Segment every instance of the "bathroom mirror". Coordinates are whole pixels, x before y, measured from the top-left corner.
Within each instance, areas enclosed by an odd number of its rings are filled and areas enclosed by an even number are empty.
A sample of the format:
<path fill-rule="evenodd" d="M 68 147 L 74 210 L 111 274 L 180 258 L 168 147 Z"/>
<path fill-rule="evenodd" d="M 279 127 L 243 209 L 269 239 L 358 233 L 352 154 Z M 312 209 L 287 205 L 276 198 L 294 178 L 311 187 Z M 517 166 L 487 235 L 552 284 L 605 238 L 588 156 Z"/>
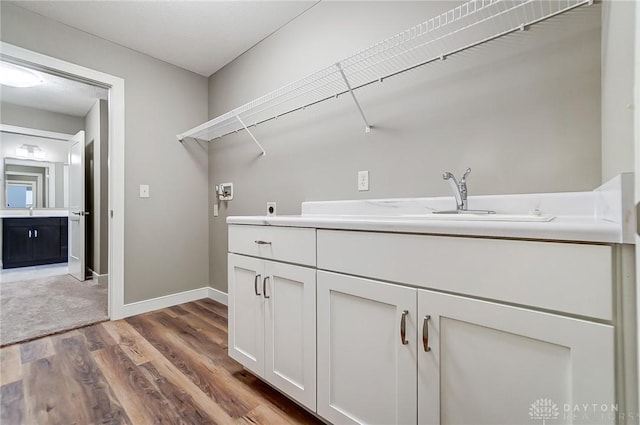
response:
<path fill-rule="evenodd" d="M 6 157 L 4 161 L 5 198 L 4 208 L 63 208 L 68 206 L 67 182 L 68 174 L 68 165 L 62 162 L 52 162 Z"/>

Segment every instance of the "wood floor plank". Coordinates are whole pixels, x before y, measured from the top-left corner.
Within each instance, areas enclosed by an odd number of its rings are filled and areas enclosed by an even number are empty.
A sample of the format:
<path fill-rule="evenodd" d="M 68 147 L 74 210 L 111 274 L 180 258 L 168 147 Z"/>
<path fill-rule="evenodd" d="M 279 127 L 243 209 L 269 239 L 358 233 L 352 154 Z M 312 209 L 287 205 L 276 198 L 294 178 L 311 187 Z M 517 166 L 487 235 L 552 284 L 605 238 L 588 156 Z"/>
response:
<path fill-rule="evenodd" d="M 214 327 L 212 327 L 206 322 L 193 315 L 181 316 L 177 318 L 173 318 L 161 311 L 152 314 L 152 318 L 162 325 L 174 330 L 176 334 L 193 346 L 205 350 L 209 353 L 217 353 L 223 351 L 226 355 L 228 338 L 226 334 Z"/>
<path fill-rule="evenodd" d="M 112 345 L 100 350 L 92 352 L 92 356 L 103 372 L 107 381 L 117 395 L 122 406 L 133 424 L 161 424 L 184 423 L 181 419 L 176 417 L 174 410 L 168 401 L 159 393 L 118 345 Z"/>
<path fill-rule="evenodd" d="M 228 339 L 227 334 L 214 327 L 210 326 L 207 322 L 192 314 L 175 318 L 172 318 L 162 311 L 153 313 L 150 317 L 163 326 L 174 331 L 173 333 L 179 337 L 185 344 L 197 352 L 202 353 L 207 353 L 207 357 L 213 360 L 216 364 L 235 372 L 241 366 L 228 356 L 227 343 Z"/>
<path fill-rule="evenodd" d="M 82 412 L 80 423 L 109 424 L 130 424 L 130 421 L 103 375 L 91 356 L 85 339 L 78 335 L 68 338 L 58 339 L 53 343 L 60 365 L 60 369 L 66 378 L 67 389 L 76 403 L 78 415 Z"/>
<path fill-rule="evenodd" d="M 176 386 L 184 390 L 207 415 L 219 424 L 224 424 L 231 423 L 232 419 L 222 407 L 216 403 L 191 380 L 162 355 L 160 357 L 149 363 L 156 369 L 159 374 Z"/>
<path fill-rule="evenodd" d="M 264 404 L 271 406 L 289 418 L 293 423 L 300 424 L 323 424 L 320 420 L 291 401 L 285 396 L 258 378 L 248 371 L 242 368 L 242 369 L 234 373 L 233 376 L 237 381 L 241 382 L 257 394 L 258 394 Z"/>
<path fill-rule="evenodd" d="M 182 420 L 193 425 L 212 425 L 216 422 L 209 417 L 205 410 L 200 408 L 188 392 L 182 389 L 166 378 L 160 373 L 152 363 L 146 363 L 140 366 L 140 369 L 147 379 L 171 404 L 175 412 L 179 414 Z"/>
<path fill-rule="evenodd" d="M 260 405 L 248 413 L 246 416 L 250 423 L 261 425 L 270 425 L 274 424 L 291 425 L 298 424 L 299 422 L 289 417 L 276 409 L 274 409 L 270 406 L 266 405 Z"/>
<path fill-rule="evenodd" d="M 0 397 L 1 424 L 116 424 L 225 424 L 246 425 L 275 424 L 321 424 L 319 420 L 244 369 L 227 355 L 227 307 L 211 300 L 201 300 L 117 321 L 108 322 L 0 349 Z"/>
<path fill-rule="evenodd" d="M 192 302 L 181 305 L 186 310 L 194 316 L 196 316 L 226 333 L 228 333 L 228 323 L 226 318 L 204 307 L 196 302 Z"/>
<path fill-rule="evenodd" d="M 23 421 L 24 402 L 23 393 L 23 385 L 22 381 L 16 381 L 0 386 L 0 424 L 8 424 L 6 425 L 21 424 Z"/>
<path fill-rule="evenodd" d="M 207 298 L 195 301 L 195 303 L 227 319 L 228 319 L 228 310 L 227 306 L 220 303 Z"/>
<path fill-rule="evenodd" d="M 118 320 L 120 321 L 104 322 L 102 325 L 105 330 L 114 340 L 133 362 L 134 364 L 138 365 L 149 362 L 161 355 L 153 346 L 124 320 Z"/>
<path fill-rule="evenodd" d="M 87 347 L 89 351 L 95 351 L 106 347 L 110 345 L 114 345 L 115 343 L 114 339 L 109 335 L 101 324 L 94 325 L 79 329 L 79 333 L 85 337 L 87 343 Z"/>
<path fill-rule="evenodd" d="M 60 366 L 59 358 L 55 355 L 27 363 L 23 365 L 24 380 L 23 378 L 25 407 L 24 414 L 26 424 L 36 424 L 40 425 L 53 424 L 70 424 L 77 423 L 74 413 L 75 404 L 72 396 L 72 392 L 67 390 L 67 385 L 64 373 Z"/>
<path fill-rule="evenodd" d="M 173 306 L 168 308 L 168 310 L 172 312 L 176 315 L 178 316 L 182 316 L 190 313 L 184 309 L 179 305 L 176 306 Z"/>
<path fill-rule="evenodd" d="M 230 383 L 212 363 L 212 359 L 205 353 L 200 353 L 191 348 L 173 332 L 167 332 L 165 327 L 154 321 L 153 317 L 149 315 L 141 315 L 125 319 L 155 347 L 176 367 L 202 390 L 206 394 L 222 407 L 230 416 L 236 418 L 244 415 L 258 405 L 256 398 Z"/>
<path fill-rule="evenodd" d="M 0 385 L 5 385 L 22 379 L 22 365 L 20 345 L 14 344 L 0 349 Z"/>
<path fill-rule="evenodd" d="M 42 339 L 37 339 L 20 345 L 21 359 L 23 364 L 27 363 L 43 358 L 51 356 L 54 354 L 53 346 L 51 338 L 44 338 Z"/>

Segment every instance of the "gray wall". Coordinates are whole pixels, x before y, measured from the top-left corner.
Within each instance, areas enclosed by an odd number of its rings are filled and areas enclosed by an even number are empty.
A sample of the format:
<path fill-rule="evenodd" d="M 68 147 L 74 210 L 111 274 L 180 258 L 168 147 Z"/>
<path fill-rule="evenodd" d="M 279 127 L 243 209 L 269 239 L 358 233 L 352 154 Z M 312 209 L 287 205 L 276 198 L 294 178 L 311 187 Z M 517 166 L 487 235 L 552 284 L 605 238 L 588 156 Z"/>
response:
<path fill-rule="evenodd" d="M 254 133 L 267 151 L 266 157 L 257 158 L 258 150 L 244 131 L 211 143 L 209 155 L 211 286 L 226 292 L 227 215 L 263 215 L 268 201 L 277 201 L 279 214 L 298 214 L 302 201 L 450 195 L 449 188 L 440 176 L 445 169 L 458 174 L 468 167 L 474 169 L 469 178 L 470 195 L 591 190 L 601 183 L 600 104 L 600 4 L 593 5 L 476 49 L 366 88 L 357 93 L 363 108 L 374 129 L 365 135 L 360 117 L 348 95 L 254 128 Z M 322 2 L 209 78 L 209 118 L 216 116 L 323 67 L 452 7 L 452 2 Z M 212 217 L 215 183 L 234 182 L 234 200 L 221 204 L 220 217 Z M 357 192 L 357 170 L 370 170 L 370 192 Z"/>
<path fill-rule="evenodd" d="M 52 112 L 19 105 L 2 102 L 0 105 L 0 122 L 4 124 L 68 134 L 75 134 L 79 131 L 84 129 L 84 119 L 80 117 Z M 1 9 L 4 13 L 4 4 Z M 0 34 L 4 35 L 4 30 Z M 6 41 L 3 37 L 1 41 Z"/>
<path fill-rule="evenodd" d="M 125 303 L 133 302 L 206 286 L 209 280 L 208 264 L 207 215 L 207 148 L 189 142 L 182 145 L 176 141 L 175 135 L 207 120 L 207 79 L 203 77 L 43 17 L 2 1 L 0 38 L 5 42 L 123 78 L 125 85 Z M 147 199 L 139 198 L 139 184 L 149 184 L 151 197 Z"/>
<path fill-rule="evenodd" d="M 87 205 L 91 205 L 90 215 L 88 219 L 92 222 L 92 228 L 91 246 L 87 248 L 93 253 L 89 257 L 92 261 L 86 266 L 99 275 L 108 274 L 108 148 L 108 103 L 104 100 L 98 100 L 85 117 L 85 144 L 92 144 L 92 157 L 91 172 L 92 180 L 84 183 L 92 185 L 92 200 L 86 200 Z"/>

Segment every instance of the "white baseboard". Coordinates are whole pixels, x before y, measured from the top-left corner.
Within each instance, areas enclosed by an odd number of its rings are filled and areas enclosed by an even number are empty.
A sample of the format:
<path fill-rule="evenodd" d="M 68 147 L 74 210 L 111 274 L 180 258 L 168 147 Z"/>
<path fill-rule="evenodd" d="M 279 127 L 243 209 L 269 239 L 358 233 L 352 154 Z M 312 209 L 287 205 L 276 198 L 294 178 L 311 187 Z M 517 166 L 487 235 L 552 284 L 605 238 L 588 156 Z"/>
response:
<path fill-rule="evenodd" d="M 225 305 L 228 305 L 228 298 L 227 293 L 221 291 L 210 287 L 204 287 L 196 289 L 137 302 L 124 304 L 121 318 L 124 318 L 180 304 L 207 298 L 211 299 Z M 98 275 L 106 277 L 108 275 Z"/>
<path fill-rule="evenodd" d="M 92 277 L 97 283 L 101 284 L 105 283 L 104 284 L 108 283 L 108 274 L 99 274 L 94 271 L 92 271 Z"/>
<path fill-rule="evenodd" d="M 208 287 L 208 298 L 209 298 L 222 304 L 227 305 L 228 305 L 228 297 L 227 293 L 221 291 L 210 287 Z"/>
<path fill-rule="evenodd" d="M 209 295 L 212 288 L 208 287 L 204 287 L 196 289 L 137 302 L 126 304 L 123 307 L 122 314 L 122 318 L 128 317 L 180 304 L 194 301 L 205 298 L 213 298 Z"/>

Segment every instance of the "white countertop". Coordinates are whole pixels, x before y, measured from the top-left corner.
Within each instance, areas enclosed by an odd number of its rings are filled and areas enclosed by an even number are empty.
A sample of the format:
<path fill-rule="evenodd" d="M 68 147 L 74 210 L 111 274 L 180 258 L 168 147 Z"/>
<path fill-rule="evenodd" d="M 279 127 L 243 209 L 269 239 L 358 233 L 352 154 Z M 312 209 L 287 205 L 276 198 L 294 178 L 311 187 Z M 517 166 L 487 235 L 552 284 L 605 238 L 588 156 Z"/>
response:
<path fill-rule="evenodd" d="M 616 224 L 603 221 L 598 222 L 581 217 L 557 217 L 548 222 L 476 221 L 458 221 L 399 217 L 367 216 L 346 216 L 335 215 L 331 216 L 237 216 L 227 218 L 227 224 L 262 225 L 332 229 L 374 231 L 449 235 L 457 235 L 552 240 L 610 243 L 620 243 L 620 227 Z"/>
<path fill-rule="evenodd" d="M 32 218 L 55 217 L 68 217 L 68 209 L 34 209 L 30 214 L 29 210 L 25 209 L 7 209 L 3 210 L 0 210 L 0 218 Z"/>
<path fill-rule="evenodd" d="M 472 236 L 607 243 L 634 243 L 635 221 L 632 190 L 633 176 L 629 173 L 617 177 L 591 192 L 478 196 L 469 198 L 469 209 L 493 209 L 499 214 L 519 214 L 526 220 L 528 212 L 535 210 L 554 219 L 547 221 L 512 221 L 461 219 L 457 217 L 439 217 L 431 212 L 449 209 L 456 204 L 451 197 L 309 202 L 302 203 L 302 215 L 278 216 L 233 216 L 227 218 L 227 224 L 302 227 L 330 229 Z"/>

